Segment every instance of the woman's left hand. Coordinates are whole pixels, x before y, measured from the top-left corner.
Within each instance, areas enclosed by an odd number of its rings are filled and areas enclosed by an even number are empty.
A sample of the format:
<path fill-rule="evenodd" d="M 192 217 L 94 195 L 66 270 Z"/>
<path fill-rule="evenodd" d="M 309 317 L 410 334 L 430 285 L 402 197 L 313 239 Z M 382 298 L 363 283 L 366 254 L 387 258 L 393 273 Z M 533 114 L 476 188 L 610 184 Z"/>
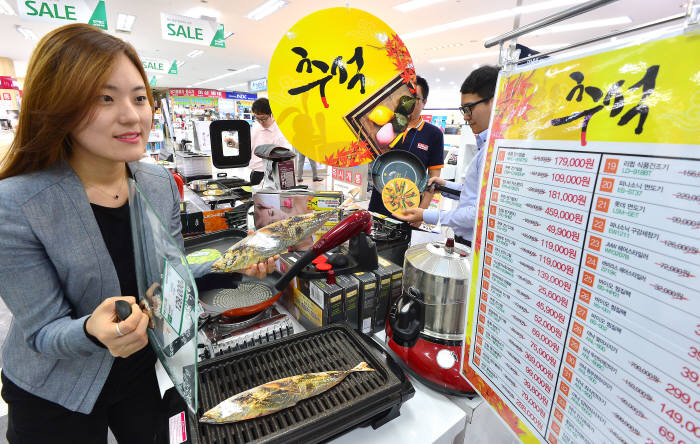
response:
<path fill-rule="evenodd" d="M 243 269 L 243 273 L 249 276 L 255 277 L 261 280 L 266 278 L 267 274 L 272 273 L 275 269 L 275 261 L 281 257 L 277 255 L 272 258 L 267 259 L 267 261 L 263 261 Z"/>
<path fill-rule="evenodd" d="M 249 276 L 258 278 L 258 279 L 262 280 L 266 278 L 267 274 L 272 273 L 275 269 L 275 261 L 281 257 L 277 255 L 273 257 L 255 264 L 243 269 L 243 273 Z M 248 235 L 254 234 L 254 230 L 249 230 Z"/>

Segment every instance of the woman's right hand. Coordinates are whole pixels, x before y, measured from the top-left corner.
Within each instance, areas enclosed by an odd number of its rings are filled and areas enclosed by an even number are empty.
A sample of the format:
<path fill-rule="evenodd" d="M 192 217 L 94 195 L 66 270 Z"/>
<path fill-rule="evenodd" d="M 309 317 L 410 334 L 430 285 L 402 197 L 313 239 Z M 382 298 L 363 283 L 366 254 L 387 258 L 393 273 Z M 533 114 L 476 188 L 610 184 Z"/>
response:
<path fill-rule="evenodd" d="M 103 301 L 93 312 L 86 324 L 86 331 L 95 337 L 106 346 L 112 355 L 116 357 L 127 357 L 140 350 L 148 344 L 148 338 L 146 332 L 149 320 L 148 316 L 139 308 L 133 296 L 122 296 L 120 297 L 111 297 Z M 131 305 L 132 311 L 131 315 L 123 321 L 118 321 L 115 304 L 116 300 L 125 300 Z"/>

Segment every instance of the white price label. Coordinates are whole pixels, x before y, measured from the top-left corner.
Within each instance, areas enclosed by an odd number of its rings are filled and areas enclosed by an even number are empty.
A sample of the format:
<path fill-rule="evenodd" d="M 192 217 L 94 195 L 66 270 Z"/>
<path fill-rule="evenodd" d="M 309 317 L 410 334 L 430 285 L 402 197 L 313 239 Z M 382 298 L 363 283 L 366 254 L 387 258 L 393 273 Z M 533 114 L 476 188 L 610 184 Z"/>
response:
<path fill-rule="evenodd" d="M 187 291 L 185 281 L 166 259 L 163 272 L 162 297 L 160 308 L 161 315 L 179 336 L 182 327 L 184 315 L 184 300 Z"/>

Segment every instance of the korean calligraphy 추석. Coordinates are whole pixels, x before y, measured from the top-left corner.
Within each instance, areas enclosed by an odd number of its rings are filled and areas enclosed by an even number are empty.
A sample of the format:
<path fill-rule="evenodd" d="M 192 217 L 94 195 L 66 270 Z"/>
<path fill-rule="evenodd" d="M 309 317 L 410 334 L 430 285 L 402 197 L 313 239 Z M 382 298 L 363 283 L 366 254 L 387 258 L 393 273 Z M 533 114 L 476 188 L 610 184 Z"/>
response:
<path fill-rule="evenodd" d="M 365 76 L 360 72 L 364 64 L 362 47 L 355 47 L 354 54 L 347 62 L 344 62 L 341 56 L 335 57 L 330 66 L 326 62 L 319 60 L 310 60 L 308 57 L 308 51 L 301 47 L 295 47 L 291 49 L 294 53 L 298 54 L 301 58 L 296 67 L 296 72 L 301 74 L 304 70 L 308 75 L 314 72 L 313 66 L 326 75 L 305 85 L 293 88 L 287 92 L 291 95 L 297 95 L 309 91 L 318 86 L 320 94 L 321 100 L 325 108 L 329 107 L 326 97 L 325 90 L 327 82 L 337 75 L 340 84 L 344 84 L 348 79 L 346 65 L 355 64 L 358 70 L 347 83 L 347 89 L 352 90 L 359 82 L 361 95 L 365 93 Z"/>
<path fill-rule="evenodd" d="M 581 144 L 585 146 L 588 126 L 592 117 L 606 107 L 610 107 L 609 117 L 614 118 L 622 113 L 625 103 L 623 92 L 623 86 L 626 80 L 620 80 L 611 85 L 605 95 L 600 88 L 593 86 L 584 86 L 584 74 L 576 70 L 568 76 L 577 83 L 565 98 L 569 101 L 582 102 L 585 93 L 596 105 L 588 109 L 576 112 L 568 116 L 556 118 L 550 121 L 553 126 L 564 125 L 582 119 L 581 132 Z M 618 120 L 617 125 L 623 126 L 630 122 L 633 118 L 639 116 L 638 122 L 634 132 L 638 135 L 643 132 L 645 122 L 649 113 L 649 107 L 645 102 L 654 91 L 659 70 L 659 64 L 648 67 L 641 80 L 627 88 L 626 92 L 630 93 L 640 88 L 642 92 L 639 102 L 626 111 Z"/>

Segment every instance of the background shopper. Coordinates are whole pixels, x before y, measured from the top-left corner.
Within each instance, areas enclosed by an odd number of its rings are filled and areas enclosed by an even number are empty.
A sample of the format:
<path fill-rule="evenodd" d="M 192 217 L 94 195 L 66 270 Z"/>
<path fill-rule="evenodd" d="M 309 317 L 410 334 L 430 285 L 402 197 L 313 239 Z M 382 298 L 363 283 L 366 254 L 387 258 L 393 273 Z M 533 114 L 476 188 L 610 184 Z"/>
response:
<path fill-rule="evenodd" d="M 249 164 L 251 171 L 250 179 L 251 185 L 257 185 L 264 179 L 265 167 L 263 159 L 255 155 L 255 148 L 260 145 L 270 144 L 291 149 L 291 146 L 282 133 L 274 118 L 267 98 L 259 98 L 252 104 L 252 111 L 254 115 L 255 122 L 251 130 L 251 160 Z"/>

